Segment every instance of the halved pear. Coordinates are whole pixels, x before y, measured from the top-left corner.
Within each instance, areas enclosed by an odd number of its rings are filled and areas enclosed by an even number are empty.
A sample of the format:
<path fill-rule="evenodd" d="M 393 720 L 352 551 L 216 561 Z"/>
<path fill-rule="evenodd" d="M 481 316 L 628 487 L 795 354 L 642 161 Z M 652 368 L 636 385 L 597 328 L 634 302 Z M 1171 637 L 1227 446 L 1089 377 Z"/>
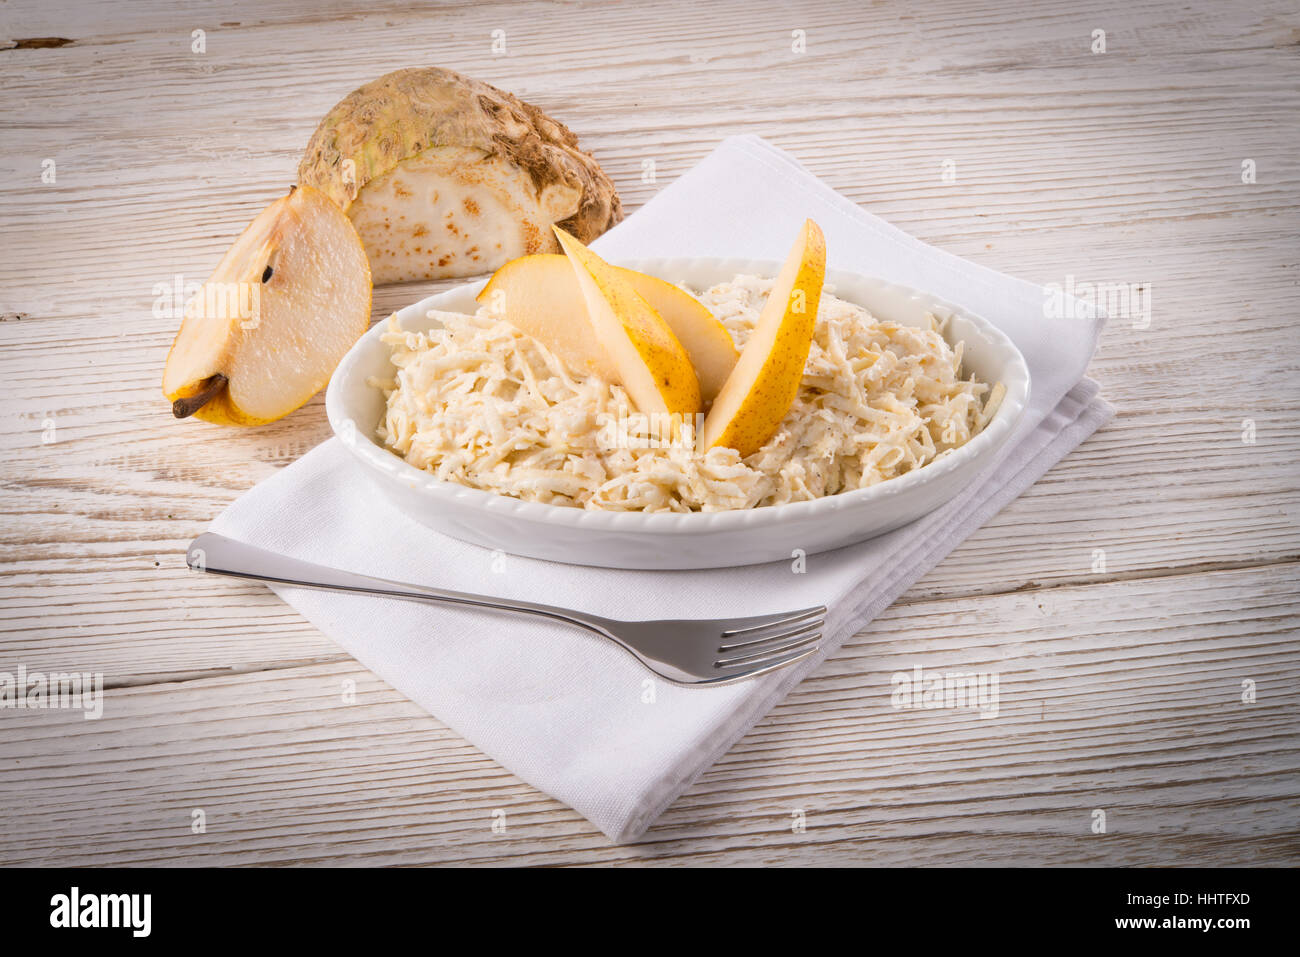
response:
<path fill-rule="evenodd" d="M 665 321 L 617 270 L 559 227 L 553 227 L 569 258 L 571 267 L 584 296 L 591 325 L 597 338 L 606 351 L 621 384 L 640 412 L 692 415 L 700 411 L 701 403 L 698 379 L 685 350 Z"/>
<path fill-rule="evenodd" d="M 757 451 L 774 435 L 796 398 L 813 337 L 825 272 L 825 239 L 818 225 L 810 219 L 806 220 L 799 236 L 776 279 L 755 328 L 705 420 L 697 440 L 701 451 L 720 446 L 737 450 L 743 458 Z"/>
<path fill-rule="evenodd" d="M 250 426 L 273 422 L 300 407 L 326 384 L 340 359 L 368 327 L 371 305 L 371 277 L 365 251 L 348 217 L 322 192 L 303 185 L 270 205 L 247 227 L 188 306 L 184 320 L 168 356 L 162 386 L 177 418 L 193 415 L 210 422 Z"/>
<path fill-rule="evenodd" d="M 494 305 L 509 323 L 546 344 L 569 367 L 615 382 L 619 379 L 610 356 L 594 335 L 587 316 L 586 301 L 566 255 L 538 254 L 514 259 L 497 270 L 477 298 L 480 303 Z M 668 325 L 685 350 L 698 378 L 702 402 L 706 405 L 714 399 L 740 356 L 728 331 L 705 306 L 684 290 L 655 276 L 616 266 L 613 271 L 634 288 Z"/>

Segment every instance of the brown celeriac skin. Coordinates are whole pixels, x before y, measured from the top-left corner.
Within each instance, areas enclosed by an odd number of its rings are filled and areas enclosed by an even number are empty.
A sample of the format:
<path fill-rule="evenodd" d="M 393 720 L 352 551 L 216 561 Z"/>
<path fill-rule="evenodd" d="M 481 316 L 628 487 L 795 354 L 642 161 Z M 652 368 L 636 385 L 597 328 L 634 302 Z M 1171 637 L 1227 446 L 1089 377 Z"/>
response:
<path fill-rule="evenodd" d="M 299 182 L 319 188 L 351 216 L 368 251 L 375 283 L 467 275 L 491 271 L 516 256 L 560 251 L 550 227 L 555 223 L 586 244 L 622 219 L 622 207 L 614 185 L 567 127 L 509 93 L 449 70 L 433 67 L 398 70 L 368 83 L 349 94 L 326 115 L 312 137 L 299 166 Z"/>

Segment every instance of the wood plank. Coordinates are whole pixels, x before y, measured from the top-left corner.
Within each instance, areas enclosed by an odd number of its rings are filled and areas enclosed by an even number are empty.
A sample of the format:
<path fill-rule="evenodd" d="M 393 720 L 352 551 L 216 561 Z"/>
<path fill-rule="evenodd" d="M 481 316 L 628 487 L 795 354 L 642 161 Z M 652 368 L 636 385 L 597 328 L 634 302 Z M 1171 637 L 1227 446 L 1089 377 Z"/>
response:
<path fill-rule="evenodd" d="M 479 863 L 507 856 L 516 863 L 902 863 L 1119 864 L 1281 862 L 1293 859 L 1300 836 L 1300 768 L 1296 565 L 1287 565 L 896 606 L 830 660 L 693 787 L 635 847 L 613 847 L 576 813 L 528 788 L 351 661 L 110 691 L 99 722 L 65 710 L 4 714 L 13 731 L 0 743 L 0 862 L 244 864 L 334 862 L 369 864 Z M 892 673 L 927 669 L 999 674 L 998 716 L 985 720 L 971 710 L 897 710 L 891 707 Z M 1091 834 L 1092 811 L 1107 810 L 1107 834 Z M 207 833 L 190 833 L 191 810 L 206 811 Z M 1257 702 L 1241 703 L 1243 678 L 1257 681 Z M 342 681 L 356 681 L 356 704 L 341 703 Z M 806 813 L 806 834 L 789 830 L 795 809 Z M 490 829 L 497 808 L 506 811 L 506 833 Z"/>
<path fill-rule="evenodd" d="M 1300 848 L 1295 789 L 1296 562 L 1300 557 L 1300 403 L 1291 333 L 1300 206 L 1294 51 L 1300 24 L 1295 4 L 1046 3 L 1011 15 L 1003 4 L 941 0 L 919 12 L 857 4 L 631 4 L 258 2 L 229 4 L 218 17 L 200 0 L 143 0 L 134 4 L 8 3 L 0 26 L 0 365 L 0 665 L 105 671 L 113 710 L 99 723 L 57 713 L 0 715 L 0 860 L 254 862 L 793 863 L 1287 863 Z M 329 436 L 320 400 L 269 428 L 236 432 L 170 420 L 156 386 L 175 321 L 151 315 L 155 283 L 204 278 L 237 231 L 288 182 L 316 119 L 347 90 L 398 65 L 437 62 L 512 89 L 574 127 L 636 209 L 731 133 L 764 134 L 849 198 L 919 237 L 983 264 L 1045 283 L 1076 279 L 1150 283 L 1156 305 L 1149 329 L 1113 320 L 1091 368 L 1122 415 L 965 544 L 792 697 L 670 811 L 645 845 L 613 849 L 571 812 L 523 785 L 361 669 L 263 588 L 188 575 L 178 564 L 183 545 L 235 496 Z M 1014 696 L 998 720 L 887 709 L 887 675 L 919 654 L 1000 670 Z M 376 318 L 441 286 L 414 283 L 376 290 Z M 1262 675 L 1257 705 L 1232 704 L 1243 672 Z M 58 49 L 6 49 L 8 37 L 68 36 Z M 200 800 L 214 812 L 208 835 L 189 835 L 188 808 Z M 1109 808 L 1110 834 L 1087 831 L 1094 806 Z M 357 680 L 362 704 L 339 705 L 339 682 Z M 490 56 L 491 30 L 507 30 L 509 56 Z M 189 53 L 190 30 L 208 30 L 208 53 Z M 788 832 L 793 807 L 809 812 L 808 833 Z M 1093 28 L 1107 29 L 1108 53 L 1087 52 Z M 495 807 L 509 810 L 507 835 L 489 831 Z M 807 30 L 808 54 L 789 52 L 793 28 Z M 57 183 L 40 183 L 43 159 L 58 161 Z M 1241 183 L 1242 159 L 1257 162 L 1258 182 Z M 940 180 L 943 160 L 957 162 L 956 183 Z M 655 160 L 658 182 L 640 181 L 645 159 Z M 1255 421 L 1255 444 L 1242 442 L 1243 419 Z"/>

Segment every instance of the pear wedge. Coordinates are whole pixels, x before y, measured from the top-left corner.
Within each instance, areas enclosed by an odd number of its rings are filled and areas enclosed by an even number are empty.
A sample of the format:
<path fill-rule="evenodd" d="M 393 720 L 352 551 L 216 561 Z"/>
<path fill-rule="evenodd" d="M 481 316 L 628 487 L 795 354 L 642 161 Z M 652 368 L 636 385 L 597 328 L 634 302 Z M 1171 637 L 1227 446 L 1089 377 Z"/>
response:
<path fill-rule="evenodd" d="M 708 413 L 697 439 L 701 451 L 720 446 L 737 450 L 743 458 L 757 451 L 775 434 L 797 394 L 813 337 L 825 272 L 825 241 L 821 229 L 811 219 L 805 221 L 799 236 L 776 279 L 756 325 L 735 366 Z"/>
<path fill-rule="evenodd" d="M 546 344 L 568 367 L 612 381 L 619 381 L 611 358 L 593 332 L 588 319 L 585 298 L 566 255 L 538 254 L 514 259 L 497 270 L 477 298 L 480 303 L 493 306 L 509 323 Z M 663 319 L 683 346 L 697 375 L 703 404 L 708 406 L 722 386 L 739 356 L 730 334 L 703 304 L 675 285 L 657 277 L 616 266 L 614 272 L 632 286 Z"/>
<path fill-rule="evenodd" d="M 582 243 L 557 227 L 553 227 L 566 252 L 584 298 L 592 329 L 607 354 L 620 382 L 639 412 L 693 415 L 701 410 L 699 381 L 685 349 L 664 320 L 616 269 L 586 248 Z"/>
<path fill-rule="evenodd" d="M 351 222 L 325 194 L 311 187 L 296 187 L 257 216 L 222 259 L 216 270 L 187 306 L 184 319 L 167 359 L 161 386 L 177 417 L 194 416 L 214 423 L 253 426 L 277 420 L 304 404 L 327 383 L 337 363 L 368 326 L 371 306 L 371 278 L 365 251 Z"/>

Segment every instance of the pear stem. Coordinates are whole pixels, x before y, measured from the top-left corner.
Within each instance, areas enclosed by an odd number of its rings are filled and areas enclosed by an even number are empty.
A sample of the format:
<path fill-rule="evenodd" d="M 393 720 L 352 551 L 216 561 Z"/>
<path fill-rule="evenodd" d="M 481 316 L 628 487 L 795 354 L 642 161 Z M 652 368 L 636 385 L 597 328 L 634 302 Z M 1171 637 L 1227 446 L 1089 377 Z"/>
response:
<path fill-rule="evenodd" d="M 218 373 L 211 377 L 200 391 L 190 396 L 173 400 L 173 413 L 176 418 L 185 418 L 192 415 L 208 402 L 217 396 L 228 385 L 228 378 L 222 374 Z"/>

